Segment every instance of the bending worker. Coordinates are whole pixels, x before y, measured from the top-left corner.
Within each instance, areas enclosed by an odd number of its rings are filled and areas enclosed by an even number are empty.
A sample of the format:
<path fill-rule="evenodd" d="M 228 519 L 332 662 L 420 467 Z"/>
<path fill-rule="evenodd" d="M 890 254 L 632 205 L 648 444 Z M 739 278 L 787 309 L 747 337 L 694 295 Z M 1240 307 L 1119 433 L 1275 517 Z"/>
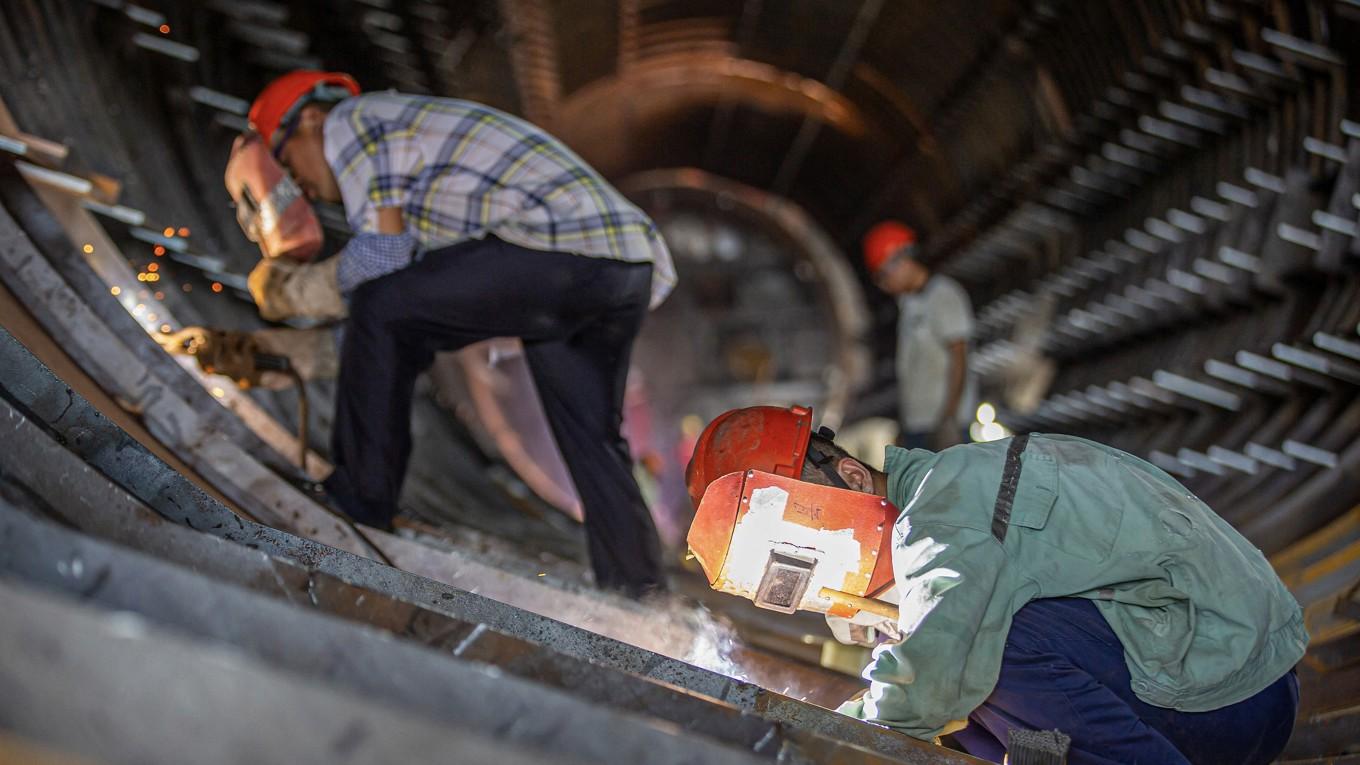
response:
<path fill-rule="evenodd" d="M 949 732 L 974 755 L 1000 762 L 1011 729 L 1058 729 L 1072 737 L 1071 763 L 1268 763 L 1282 750 L 1292 730 L 1299 692 L 1294 670 L 1308 643 L 1300 608 L 1258 550 L 1167 473 L 1129 454 L 1077 437 L 1034 434 L 934 451 L 887 448 L 884 473 L 850 457 L 823 432 L 812 433 L 812 412 L 805 408 L 755 407 L 730 411 L 711 422 L 700 438 L 686 477 L 698 510 L 688 541 L 713 586 L 786 612 L 798 608 L 838 614 L 862 626 L 898 609 L 864 674 L 869 690 L 839 711 L 928 740 Z"/>
<path fill-rule="evenodd" d="M 960 284 L 946 275 L 938 274 L 919 258 L 915 231 L 901 222 L 889 220 L 873 226 L 863 239 L 864 262 L 873 281 L 884 292 L 898 301 L 899 315 L 896 367 L 899 391 L 899 447 L 941 449 L 968 441 L 967 428 L 972 421 L 977 404 L 976 379 L 968 370 L 968 349 L 975 325 L 970 299 Z"/>
<path fill-rule="evenodd" d="M 433 354 L 493 337 L 520 337 L 549 423 L 582 500 L 589 552 L 598 585 L 637 594 L 664 586 L 655 527 L 632 476 L 629 452 L 619 430 L 630 351 L 646 312 L 664 299 L 676 281 L 670 256 L 653 222 L 562 143 L 531 124 L 477 103 L 388 92 L 363 94 L 349 75 L 296 70 L 268 85 L 250 108 L 250 122 L 310 199 L 342 203 L 354 235 L 337 257 L 312 265 L 265 258 L 250 276 L 250 288 L 265 318 L 348 313 L 341 350 L 332 449 L 335 470 L 323 484 L 334 503 L 354 520 L 384 528 L 394 516 L 411 446 L 410 417 L 415 377 L 432 363 Z"/>

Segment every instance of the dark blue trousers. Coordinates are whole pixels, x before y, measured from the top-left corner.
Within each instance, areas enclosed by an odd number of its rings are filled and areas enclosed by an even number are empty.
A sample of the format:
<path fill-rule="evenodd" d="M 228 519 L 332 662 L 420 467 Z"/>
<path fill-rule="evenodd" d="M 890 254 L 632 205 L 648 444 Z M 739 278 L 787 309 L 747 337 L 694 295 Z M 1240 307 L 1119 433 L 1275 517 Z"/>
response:
<path fill-rule="evenodd" d="M 632 475 L 631 455 L 620 433 L 624 392 L 631 348 L 648 309 L 652 265 L 525 249 L 490 237 L 431 252 L 409 267 L 360 285 L 351 296 L 342 345 L 331 454 L 336 470 L 324 483 L 330 495 L 357 521 L 384 523 L 394 516 L 411 449 L 410 418 L 416 376 L 432 363 L 435 352 L 454 350 L 492 337 L 520 337 L 549 423 L 581 498 L 590 557 L 598 585 L 638 593 L 663 585 L 657 532 Z"/>
<path fill-rule="evenodd" d="M 1010 728 L 1058 729 L 1072 737 L 1070 765 L 1175 765 L 1194 764 L 1252 765 L 1269 763 L 1282 751 L 1292 731 L 1298 703 L 1298 684 L 1293 670 L 1250 699 L 1211 712 L 1189 713 L 1148 705 L 1134 695 L 1121 643 L 1093 603 L 1083 598 L 1033 600 L 1016 614 L 1006 644 L 1000 678 L 991 696 L 970 716 L 968 728 L 953 735 L 973 755 L 1001 763 Z"/>

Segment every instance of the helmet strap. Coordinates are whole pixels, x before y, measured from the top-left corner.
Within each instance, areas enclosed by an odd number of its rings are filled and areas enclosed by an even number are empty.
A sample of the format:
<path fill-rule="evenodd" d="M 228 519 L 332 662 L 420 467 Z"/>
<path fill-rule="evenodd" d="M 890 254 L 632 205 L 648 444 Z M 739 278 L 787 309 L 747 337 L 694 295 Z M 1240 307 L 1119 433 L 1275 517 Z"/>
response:
<path fill-rule="evenodd" d="M 850 490 L 852 489 L 834 467 L 835 456 L 824 454 L 810 442 L 807 451 L 807 460 L 837 488 Z"/>

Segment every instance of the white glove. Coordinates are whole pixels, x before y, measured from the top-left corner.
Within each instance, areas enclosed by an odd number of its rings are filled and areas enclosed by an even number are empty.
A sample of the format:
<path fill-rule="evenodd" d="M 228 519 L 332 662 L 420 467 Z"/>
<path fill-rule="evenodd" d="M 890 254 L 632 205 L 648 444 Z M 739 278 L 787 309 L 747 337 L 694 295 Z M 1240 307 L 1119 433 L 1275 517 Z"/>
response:
<path fill-rule="evenodd" d="M 862 611 L 851 619 L 825 614 L 827 624 L 836 640 L 843 644 L 873 647 L 882 642 L 900 642 L 902 638 L 897 622 L 889 619 Z"/>

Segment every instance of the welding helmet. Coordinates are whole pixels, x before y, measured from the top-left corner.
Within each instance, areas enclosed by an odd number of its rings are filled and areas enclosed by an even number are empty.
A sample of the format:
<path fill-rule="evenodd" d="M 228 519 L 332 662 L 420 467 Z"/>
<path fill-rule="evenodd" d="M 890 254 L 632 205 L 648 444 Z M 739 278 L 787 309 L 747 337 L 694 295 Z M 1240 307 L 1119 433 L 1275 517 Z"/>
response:
<path fill-rule="evenodd" d="M 248 132 L 235 139 L 225 173 L 224 182 L 235 204 L 238 223 L 248 238 L 257 243 L 266 258 L 286 257 L 302 261 L 312 260 L 319 252 L 323 241 L 321 226 L 313 209 L 304 197 L 300 188 L 277 161 L 259 134 Z"/>
<path fill-rule="evenodd" d="M 887 220 L 877 224 L 866 233 L 862 240 L 864 261 L 867 269 L 871 275 L 875 274 L 905 249 L 914 246 L 916 239 L 915 230 L 896 220 Z"/>
<path fill-rule="evenodd" d="M 691 554 L 697 559 L 713 589 L 751 599 L 757 606 L 786 613 L 804 609 L 853 619 L 865 604 L 856 599 L 872 598 L 893 587 L 890 541 L 899 510 L 883 497 L 847 489 L 824 486 L 754 469 L 727 474 L 710 483 L 701 499 L 687 539 Z"/>
<path fill-rule="evenodd" d="M 344 73 L 309 70 L 297 70 L 281 76 L 269 83 L 251 105 L 248 115 L 250 127 L 262 137 L 272 152 L 284 142 L 302 107 L 314 101 L 335 102 L 362 92 L 354 77 Z"/>

